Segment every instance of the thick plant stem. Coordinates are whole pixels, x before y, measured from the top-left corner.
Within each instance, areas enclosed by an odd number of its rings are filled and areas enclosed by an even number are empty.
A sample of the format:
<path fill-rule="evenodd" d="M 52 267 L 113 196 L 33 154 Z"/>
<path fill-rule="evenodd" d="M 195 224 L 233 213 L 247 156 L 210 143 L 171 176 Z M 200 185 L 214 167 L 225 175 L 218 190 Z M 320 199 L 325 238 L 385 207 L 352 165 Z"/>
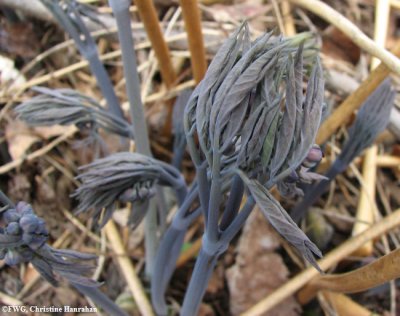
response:
<path fill-rule="evenodd" d="M 119 118 L 124 119 L 124 116 L 121 109 L 111 81 L 102 63 L 99 58 L 99 57 L 96 51 L 96 55 L 93 55 L 87 58 L 89 65 L 91 71 L 95 77 L 98 85 L 103 95 L 107 102 L 109 110 L 112 114 Z"/>
<path fill-rule="evenodd" d="M 129 101 L 137 152 L 148 156 L 152 156 L 148 135 L 148 131 L 144 113 L 140 90 L 140 83 L 132 35 L 129 10 L 130 0 L 108 0 L 112 9 L 117 22 L 118 32 L 119 39 L 122 51 L 122 58 L 124 66 L 124 75 L 126 79 L 126 88 Z M 158 226 L 157 221 L 157 202 L 152 198 L 149 203 L 149 209 L 145 219 L 145 231 L 146 261 L 146 272 L 148 276 L 151 276 L 154 264 L 154 260 L 158 243 L 157 230 Z M 159 195 L 160 190 L 156 191 Z"/>
<path fill-rule="evenodd" d="M 147 125 L 145 119 L 142 101 L 140 91 L 140 81 L 137 69 L 137 65 L 132 34 L 132 30 L 130 22 L 129 6 L 131 1 L 127 0 L 110 0 L 109 2 L 117 22 L 119 40 L 121 45 L 124 74 L 126 81 L 126 88 L 129 101 L 132 120 L 135 138 L 135 144 L 138 152 L 151 157 L 150 143 L 149 142 Z"/>
<path fill-rule="evenodd" d="M 124 311 L 117 305 L 107 296 L 96 287 L 89 287 L 78 284 L 72 283 L 73 286 L 80 292 L 91 299 L 91 300 L 99 306 L 106 312 L 110 315 L 121 316 L 128 316 L 128 314 Z"/>
<path fill-rule="evenodd" d="M 217 254 L 210 254 L 204 251 L 204 249 L 202 248 L 196 261 L 195 267 L 190 282 L 189 286 L 186 292 L 183 304 L 181 311 L 181 316 L 188 316 L 197 315 L 202 299 L 215 266 L 217 262 L 218 256 Z"/>
<path fill-rule="evenodd" d="M 165 315 L 167 312 L 167 305 L 164 297 L 166 289 L 174 271 L 175 265 L 181 251 L 187 229 L 201 213 L 201 209 L 199 208 L 188 215 L 187 212 L 189 211 L 192 204 L 197 196 L 197 187 L 194 187 L 188 195 L 186 199 L 179 209 L 173 220 L 173 222 L 164 235 L 161 241 L 160 246 L 157 252 L 154 269 L 153 279 L 151 285 L 151 293 L 153 305 L 158 315 Z"/>
<path fill-rule="evenodd" d="M 225 230 L 232 222 L 236 216 L 239 210 L 241 201 L 242 201 L 244 190 L 244 183 L 238 175 L 235 175 L 232 182 L 229 197 L 227 201 L 225 209 L 222 217 L 220 226 L 221 230 Z"/>
<path fill-rule="evenodd" d="M 205 56 L 205 51 L 203 38 L 202 33 L 200 11 L 199 13 L 198 5 L 196 0 L 180 0 L 180 4 L 182 8 L 182 12 L 188 37 L 189 48 L 191 56 L 191 62 L 194 80 L 198 83 L 202 80 L 206 72 L 207 68 L 207 64 Z"/>
<path fill-rule="evenodd" d="M 186 231 L 187 230 L 179 230 L 171 226 L 166 232 L 160 244 L 160 248 L 157 254 L 151 289 L 152 303 L 157 315 L 167 315 L 167 305 L 164 297 L 167 286 L 173 271 L 174 265 L 179 255 Z"/>

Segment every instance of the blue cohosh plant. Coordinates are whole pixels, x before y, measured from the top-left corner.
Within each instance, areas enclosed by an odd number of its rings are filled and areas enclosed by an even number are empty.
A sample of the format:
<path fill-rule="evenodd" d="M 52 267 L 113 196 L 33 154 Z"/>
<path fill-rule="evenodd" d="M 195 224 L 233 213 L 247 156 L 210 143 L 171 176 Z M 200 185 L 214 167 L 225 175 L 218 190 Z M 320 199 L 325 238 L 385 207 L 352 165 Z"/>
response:
<path fill-rule="evenodd" d="M 32 126 L 72 125 L 76 125 L 77 127 L 88 129 L 95 134 L 99 128 L 126 138 L 133 138 L 132 128 L 127 121 L 118 117 L 107 111 L 94 99 L 69 89 L 60 89 L 54 90 L 42 87 L 35 87 L 32 89 L 40 94 L 33 98 L 16 107 L 15 111 L 19 116 L 19 118 L 25 121 Z"/>
<path fill-rule="evenodd" d="M 96 45 L 88 29 L 84 23 L 81 16 L 83 15 L 94 20 L 96 15 L 92 12 L 90 7 L 81 4 L 75 1 L 63 0 L 41 0 L 41 3 L 52 13 L 54 17 L 62 27 L 71 37 L 74 41 L 81 55 L 88 61 L 90 68 L 96 79 L 100 89 L 107 102 L 110 111 L 115 117 L 123 118 L 123 114 L 117 97 L 113 88 L 113 86 L 104 66 L 100 60 Z"/>
<path fill-rule="evenodd" d="M 330 182 L 339 174 L 346 170 L 355 157 L 359 156 L 365 149 L 372 145 L 378 134 L 384 130 L 389 122 L 390 114 L 393 104 L 395 95 L 395 91 L 391 87 L 390 79 L 385 79 L 377 88 L 365 101 L 358 113 L 355 121 L 349 130 L 349 135 L 340 153 L 332 165 L 326 173 L 324 179 L 308 188 L 306 194 L 300 203 L 299 202 L 291 212 L 291 215 L 294 221 L 299 222 L 313 203 L 316 202 L 321 195 L 326 192 Z"/>
<path fill-rule="evenodd" d="M 43 219 L 37 216 L 31 206 L 25 202 L 18 202 L 15 206 L 4 193 L 0 191 L 0 202 L 2 206 L 0 210 L 0 260 L 4 260 L 6 264 L 12 266 L 23 263 L 31 263 L 44 279 L 54 286 L 58 286 L 60 277 L 65 279 L 80 292 L 89 297 L 100 306 L 108 313 L 114 315 L 127 316 L 111 300 L 98 289 L 101 284 L 89 278 L 87 274 L 92 271 L 93 266 L 81 262 L 95 259 L 96 256 L 71 250 L 61 249 L 56 249 L 48 245 L 49 234 Z"/>
<path fill-rule="evenodd" d="M 321 117 L 324 90 L 321 66 L 318 59 L 314 59 L 306 94 L 303 97 L 303 65 L 302 48 L 294 39 L 272 38 L 271 34 L 266 34 L 251 43 L 246 25 L 243 25 L 223 44 L 210 65 L 205 77 L 193 93 L 185 109 L 184 124 L 189 151 L 196 168 L 196 185 L 200 209 L 205 221 L 205 231 L 202 245 L 181 310 L 182 316 L 196 313 L 218 257 L 225 251 L 233 238 L 241 228 L 256 203 L 273 226 L 313 264 L 317 267 L 313 254 L 321 255 L 318 249 L 294 223 L 285 211 L 267 190 L 274 185 L 282 182 L 300 167 L 312 148 Z M 187 227 L 198 211 L 183 204 L 161 243 L 157 258 L 152 285 L 152 300 L 158 314 L 167 314 L 166 305 L 163 296 Z M 248 200 L 240 207 L 245 192 Z M 189 191 L 188 198 L 192 195 Z"/>
<path fill-rule="evenodd" d="M 189 152 L 196 169 L 196 179 L 188 188 L 177 168 L 152 158 L 142 108 L 128 10 L 130 1 L 109 1 L 116 17 L 133 123 L 133 133 L 124 122 L 115 127 L 123 120 L 115 110 L 110 114 L 97 108 L 95 101 L 69 91 L 41 91 L 46 93 L 18 107 L 19 116 L 32 124 L 74 124 L 101 128 L 124 137 L 135 138 L 138 153 L 118 153 L 102 158 L 83 168 L 78 178 L 83 182 L 74 194 L 80 202 L 79 211 L 95 208 L 94 216 L 101 226 L 110 218 L 118 202 L 133 202 L 131 221 L 134 226 L 153 208 L 147 202 L 160 191 L 160 186 L 169 186 L 175 191 L 179 208 L 170 226 L 162 237 L 155 259 L 155 264 L 152 268 L 151 294 L 154 307 L 158 315 L 168 314 L 165 294 L 188 227 L 202 214 L 205 224 L 203 242 L 181 310 L 181 315 L 195 315 L 216 262 L 240 230 L 256 204 L 277 231 L 291 243 L 312 264 L 318 269 L 314 256 L 321 256 L 320 251 L 295 224 L 269 190 L 275 185 L 282 194 L 288 196 L 298 193 L 296 183 L 320 178 L 308 169 L 321 157 L 320 150 L 314 143 L 323 108 L 324 81 L 320 61 L 309 48 L 308 35 L 302 35 L 289 39 L 266 34 L 251 42 L 247 25 L 243 24 L 222 46 L 211 63 L 205 77 L 192 93 L 185 107 L 182 124 L 176 123 L 175 135 L 185 136 Z M 95 69 L 99 59 L 93 41 L 80 19 L 77 5 L 72 1 L 42 0 L 69 34 L 73 37 L 79 49 Z M 103 88 L 111 82 L 103 78 L 105 71 L 92 70 L 111 109 L 115 101 L 109 88 Z M 303 94 L 303 79 L 304 75 L 303 54 L 309 66 L 307 91 Z M 182 149 L 184 141 L 180 138 L 175 148 Z M 182 156 L 179 152 L 176 167 Z M 63 109 L 67 109 L 66 115 L 63 119 Z"/>

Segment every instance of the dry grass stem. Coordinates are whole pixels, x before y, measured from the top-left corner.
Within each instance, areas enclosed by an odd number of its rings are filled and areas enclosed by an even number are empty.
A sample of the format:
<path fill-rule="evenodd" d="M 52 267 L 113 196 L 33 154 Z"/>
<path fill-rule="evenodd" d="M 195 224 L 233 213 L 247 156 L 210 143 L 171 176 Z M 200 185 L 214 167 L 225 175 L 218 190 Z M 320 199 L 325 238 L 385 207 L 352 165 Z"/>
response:
<path fill-rule="evenodd" d="M 324 297 L 330 304 L 334 308 L 337 315 L 356 316 L 371 316 L 375 315 L 371 311 L 360 305 L 345 295 L 340 293 L 336 293 L 328 291 L 323 291 L 322 293 Z"/>
<path fill-rule="evenodd" d="M 135 0 L 135 3 L 149 39 L 158 61 L 161 74 L 163 81 L 167 87 L 167 88 L 171 88 L 175 83 L 176 79 L 176 75 L 173 67 L 169 49 L 164 39 L 162 31 L 160 26 L 155 8 L 152 0 Z"/>
<path fill-rule="evenodd" d="M 294 36 L 296 33 L 296 29 L 292 13 L 291 12 L 291 6 L 288 0 L 282 0 L 281 3 L 281 8 L 283 17 L 284 29 L 284 34 L 287 36 Z"/>
<path fill-rule="evenodd" d="M 388 24 L 390 12 L 390 0 L 377 0 L 376 3 L 375 15 L 374 32 L 374 40 L 379 47 L 385 48 L 386 41 L 389 23 Z M 372 58 L 371 63 L 371 67 L 372 69 L 376 68 L 379 64 L 380 60 L 376 58 Z"/>
<path fill-rule="evenodd" d="M 398 267 L 400 266 L 400 249 L 396 249 L 388 254 L 363 267 L 347 273 L 332 275 L 326 275 L 315 278 L 308 283 L 298 294 L 298 299 L 301 304 L 306 304 L 314 297 L 319 290 L 327 290 L 342 293 L 354 293 L 361 292 L 380 285 L 389 281 L 400 277 L 400 271 Z"/>
<path fill-rule="evenodd" d="M 379 155 L 377 158 L 377 166 L 382 167 L 400 167 L 400 157 L 387 155 Z"/>
<path fill-rule="evenodd" d="M 376 163 L 378 150 L 377 145 L 374 145 L 365 152 L 362 172 L 362 176 L 365 186 L 361 188 L 358 204 L 356 215 L 356 221 L 352 232 L 353 236 L 359 234 L 368 228 L 374 222 L 374 210 L 373 206 L 375 203 L 375 196 L 377 164 Z M 356 251 L 355 255 L 362 256 L 368 256 L 372 254 L 373 250 L 373 242 L 371 241 L 366 243 Z"/>
<path fill-rule="evenodd" d="M 189 48 L 191 55 L 191 64 L 194 78 L 197 84 L 201 81 L 205 74 L 207 69 L 207 64 L 203 39 L 201 23 L 201 18 L 199 9 L 196 0 L 180 0 L 180 3 L 187 33 Z"/>
<path fill-rule="evenodd" d="M 366 242 L 378 237 L 392 229 L 400 225 L 400 208 L 377 223 L 373 224 L 369 229 L 358 235 L 353 237 L 330 252 L 322 259 L 318 261 L 319 266 L 325 271 L 354 252 Z M 243 316 L 251 316 L 262 315 L 291 295 L 300 289 L 311 280 L 320 274 L 313 266 L 303 271 L 279 288 L 245 312 L 240 315 Z"/>
<path fill-rule="evenodd" d="M 0 303 L 1 301 L 4 305 L 13 306 L 19 306 L 23 305 L 23 302 L 8 295 L 4 293 L 0 292 Z"/>
<path fill-rule="evenodd" d="M 115 224 L 111 219 L 104 228 L 108 239 L 116 255 L 116 259 L 119 265 L 127 283 L 130 290 L 140 311 L 142 316 L 155 316 L 150 303 L 145 293 L 145 291 L 138 276 L 137 275 L 134 267 L 125 250 L 122 240 Z"/>
<path fill-rule="evenodd" d="M 352 234 L 356 235 L 367 229 L 374 219 L 374 212 L 373 205 L 375 204 L 376 178 L 377 166 L 376 161 L 378 153 L 378 147 L 375 145 L 365 151 L 362 175 L 365 184 L 360 193 L 356 215 L 356 222 L 353 228 Z M 390 8 L 389 5 L 389 0 L 377 0 L 376 4 L 374 36 L 374 41 L 381 47 L 385 46 Z M 368 256 L 372 254 L 373 250 L 373 243 L 371 240 L 356 251 L 355 255 L 364 256 Z M 379 65 L 380 61 L 373 57 L 371 65 L 371 69 L 375 69 Z"/>
<path fill-rule="evenodd" d="M 317 136 L 316 143 L 321 144 L 325 142 L 340 126 L 348 121 L 352 113 L 359 108 L 368 97 L 389 74 L 391 70 L 386 65 L 380 64 L 376 69 L 371 72 L 367 79 L 363 81 L 359 87 L 338 106 L 334 112 L 324 121 L 320 128 Z M 394 55 L 400 55 L 400 43 L 398 43 L 393 50 Z"/>
<path fill-rule="evenodd" d="M 324 19 L 336 27 L 349 37 L 353 42 L 373 56 L 376 57 L 386 64 L 389 69 L 395 73 L 400 74 L 400 60 L 390 52 L 379 46 L 371 39 L 367 36 L 354 24 L 345 17 L 329 6 L 321 1 L 317 0 L 290 0 L 291 2 L 304 8 L 310 11 Z"/>

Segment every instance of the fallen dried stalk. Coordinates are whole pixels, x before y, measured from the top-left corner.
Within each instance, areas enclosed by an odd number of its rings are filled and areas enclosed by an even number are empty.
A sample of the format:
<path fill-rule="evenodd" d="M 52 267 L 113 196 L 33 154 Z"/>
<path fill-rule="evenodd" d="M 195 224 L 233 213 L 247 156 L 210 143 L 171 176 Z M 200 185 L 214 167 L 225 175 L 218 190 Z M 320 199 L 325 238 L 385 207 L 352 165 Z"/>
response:
<path fill-rule="evenodd" d="M 371 39 L 367 36 L 354 24 L 345 17 L 329 6 L 321 1 L 317 0 L 290 0 L 291 2 L 304 8 L 310 11 L 329 22 L 349 37 L 353 42 L 373 56 L 376 57 L 386 64 L 389 69 L 398 74 L 400 74 L 400 60 L 390 52 L 379 46 Z"/>
<path fill-rule="evenodd" d="M 389 281 L 400 277 L 400 249 L 397 249 L 367 265 L 353 271 L 341 274 L 331 275 L 326 275 L 315 278 L 308 283 L 298 294 L 298 299 L 301 304 L 306 304 L 314 297 L 319 290 L 326 290 L 343 293 L 354 293 L 361 292 L 380 285 Z"/>
<path fill-rule="evenodd" d="M 343 124 L 347 122 L 350 118 L 352 113 L 359 108 L 368 97 L 389 74 L 390 70 L 387 66 L 382 63 L 374 70 L 370 74 L 354 92 L 343 101 L 339 107 L 324 121 L 319 130 L 316 140 L 316 144 L 322 144 Z M 393 50 L 394 55 L 400 55 L 400 43 L 398 43 Z"/>
<path fill-rule="evenodd" d="M 283 17 L 284 29 L 284 34 L 287 36 L 293 36 L 296 34 L 296 30 L 292 13 L 291 12 L 291 6 L 289 2 L 289 0 L 282 0 L 281 3 L 281 8 Z"/>
<path fill-rule="evenodd" d="M 365 243 L 375 238 L 400 225 L 400 208 L 373 225 L 368 229 L 359 235 L 353 237 L 335 249 L 330 252 L 322 259 L 318 261 L 320 268 L 325 271 L 341 260 L 347 257 Z M 261 315 L 265 313 L 301 288 L 310 281 L 310 280 L 319 275 L 319 272 L 312 267 L 305 270 L 280 287 L 264 299 L 242 314 L 240 316 L 250 316 Z"/>
<path fill-rule="evenodd" d="M 361 190 L 360 193 L 356 215 L 356 221 L 353 227 L 352 234 L 354 236 L 359 234 L 367 229 L 374 222 L 374 215 L 373 206 L 375 203 L 375 195 L 376 181 L 377 167 L 376 160 L 378 152 L 377 145 L 372 145 L 366 152 L 364 156 L 362 175 L 365 185 Z M 373 250 L 373 241 L 371 240 L 358 249 L 355 253 L 355 255 L 362 256 L 368 256 L 372 254 Z"/>
<path fill-rule="evenodd" d="M 382 167 L 400 167 L 400 157 L 394 156 L 385 155 L 381 155 L 377 157 L 377 166 Z"/>
<path fill-rule="evenodd" d="M 197 84 L 201 81 L 205 74 L 207 69 L 207 64 L 205 56 L 205 51 L 202 32 L 200 12 L 196 0 L 180 0 L 180 4 L 182 9 L 182 14 L 184 19 L 191 56 L 191 64 L 194 78 Z"/>
<path fill-rule="evenodd" d="M 4 305 L 5 306 L 19 306 L 23 305 L 23 302 L 12 297 L 2 292 L 0 292 L 0 303 L 1 301 Z"/>
<path fill-rule="evenodd" d="M 385 46 L 388 30 L 390 10 L 390 0 L 377 0 L 376 3 L 375 13 L 374 34 L 374 40 L 379 47 L 385 48 Z M 371 69 L 375 68 L 379 65 L 380 61 L 376 58 L 372 58 L 371 63 Z"/>
<path fill-rule="evenodd" d="M 152 48 L 154 51 L 157 58 L 160 69 L 161 74 L 163 81 L 166 85 L 168 89 L 173 86 L 176 80 L 176 75 L 172 63 L 170 56 L 170 52 L 162 33 L 155 8 L 152 0 L 135 0 L 135 3 L 149 39 L 152 44 Z"/>
<path fill-rule="evenodd" d="M 363 166 L 362 175 L 365 184 L 360 193 L 356 215 L 356 221 L 351 234 L 356 235 L 367 229 L 374 219 L 374 214 L 373 205 L 375 204 L 376 182 L 376 178 L 377 166 L 376 161 L 378 153 L 378 147 L 375 145 L 365 151 Z M 389 4 L 389 0 L 377 0 L 376 4 L 374 32 L 374 40 L 378 46 L 384 48 L 386 40 L 390 8 Z M 373 241 L 371 240 L 358 249 L 355 253 L 355 255 L 364 256 L 368 256 L 372 254 L 373 250 Z M 375 69 L 380 63 L 379 59 L 373 57 L 371 64 L 371 70 Z"/>
<path fill-rule="evenodd" d="M 330 303 L 330 305 L 334 308 L 337 315 L 356 316 L 371 316 L 376 315 L 369 310 L 355 302 L 347 296 L 342 294 L 327 291 L 323 291 L 323 295 L 326 300 Z"/>
<path fill-rule="evenodd" d="M 105 227 L 105 231 L 108 239 L 116 255 L 116 259 L 119 265 L 127 283 L 129 288 L 142 315 L 147 316 L 155 316 L 150 303 L 146 295 L 143 287 L 140 280 L 137 275 L 134 267 L 126 252 L 122 241 L 116 226 L 114 222 L 110 220 Z"/>

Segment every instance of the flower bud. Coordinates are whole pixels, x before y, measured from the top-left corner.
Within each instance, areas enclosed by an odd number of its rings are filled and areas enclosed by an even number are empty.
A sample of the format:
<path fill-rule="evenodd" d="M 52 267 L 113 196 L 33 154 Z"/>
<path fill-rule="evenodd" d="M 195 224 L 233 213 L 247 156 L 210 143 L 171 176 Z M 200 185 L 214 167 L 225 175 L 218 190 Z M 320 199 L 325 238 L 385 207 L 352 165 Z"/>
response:
<path fill-rule="evenodd" d="M 20 215 L 17 213 L 15 209 L 9 209 L 3 213 L 2 216 L 3 220 L 8 224 L 14 222 L 18 222 L 19 218 L 20 220 Z"/>
<path fill-rule="evenodd" d="M 307 154 L 307 156 L 303 162 L 302 165 L 307 168 L 312 168 L 316 166 L 322 159 L 323 157 L 323 153 L 321 149 L 318 145 L 314 144 Z"/>
<path fill-rule="evenodd" d="M 21 231 L 19 224 L 16 222 L 11 222 L 6 228 L 6 233 L 10 235 L 18 235 Z"/>
<path fill-rule="evenodd" d="M 17 203 L 16 208 L 17 213 L 18 213 L 22 216 L 24 215 L 33 214 L 33 210 L 30 204 L 29 204 L 25 202 L 21 201 Z"/>
<path fill-rule="evenodd" d="M 27 214 L 27 215 L 22 216 L 19 223 L 24 232 L 33 233 L 37 229 L 39 224 L 38 217 L 35 215 L 31 214 Z"/>
<path fill-rule="evenodd" d="M 25 244 L 28 245 L 32 242 L 33 238 L 33 235 L 30 233 L 24 232 L 22 236 L 22 239 Z"/>

